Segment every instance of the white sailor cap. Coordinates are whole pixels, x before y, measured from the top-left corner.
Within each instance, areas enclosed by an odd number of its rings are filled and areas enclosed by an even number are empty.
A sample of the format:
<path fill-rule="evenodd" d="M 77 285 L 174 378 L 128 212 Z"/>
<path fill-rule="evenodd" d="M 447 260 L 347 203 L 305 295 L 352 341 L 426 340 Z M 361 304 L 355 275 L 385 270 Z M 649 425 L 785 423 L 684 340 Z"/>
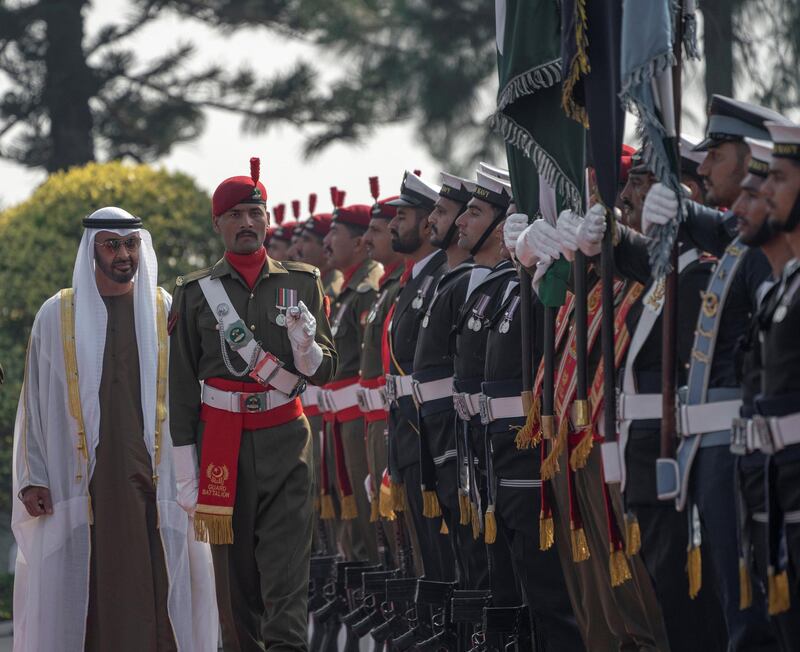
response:
<path fill-rule="evenodd" d="M 441 186 L 439 192 L 440 196 L 462 204 L 466 204 L 472 196 L 476 187 L 476 183 L 472 181 L 444 172 L 440 173 Z"/>
<path fill-rule="evenodd" d="M 746 137 L 745 141 L 749 147 L 751 156 L 749 164 L 748 172 L 761 177 L 767 177 L 772 160 L 772 151 L 773 143 L 770 141 L 760 140 Z"/>
<path fill-rule="evenodd" d="M 477 184 L 472 197 L 488 202 L 504 210 L 507 209 L 511 201 L 511 186 L 509 182 L 505 180 L 478 170 L 477 173 Z"/>
<path fill-rule="evenodd" d="M 407 206 L 422 208 L 431 210 L 439 196 L 439 189 L 426 183 L 418 176 L 412 172 L 406 171 L 401 185 L 400 196 L 396 199 L 386 202 L 387 205 L 396 207 Z"/>
<path fill-rule="evenodd" d="M 696 167 L 703 163 L 706 156 L 706 151 L 696 151 L 695 149 L 702 139 L 693 135 L 682 134 L 680 138 L 680 155 L 683 161 L 690 163 L 694 163 Z"/>
<path fill-rule="evenodd" d="M 492 165 L 484 162 L 480 162 L 478 167 L 479 171 L 483 172 L 495 177 L 503 180 L 510 183 L 510 175 L 509 170 Z"/>
<path fill-rule="evenodd" d="M 704 151 L 711 147 L 727 141 L 742 141 L 746 137 L 758 139 L 769 139 L 765 123 L 770 122 L 785 124 L 789 122 L 784 116 L 770 109 L 720 95 L 714 94 L 712 98 L 709 110 L 709 120 L 705 139 L 695 147 L 699 151 Z"/>
<path fill-rule="evenodd" d="M 773 143 L 772 158 L 791 158 L 796 160 L 800 160 L 800 125 L 788 124 L 773 122 L 767 122 L 765 125 L 769 131 Z"/>

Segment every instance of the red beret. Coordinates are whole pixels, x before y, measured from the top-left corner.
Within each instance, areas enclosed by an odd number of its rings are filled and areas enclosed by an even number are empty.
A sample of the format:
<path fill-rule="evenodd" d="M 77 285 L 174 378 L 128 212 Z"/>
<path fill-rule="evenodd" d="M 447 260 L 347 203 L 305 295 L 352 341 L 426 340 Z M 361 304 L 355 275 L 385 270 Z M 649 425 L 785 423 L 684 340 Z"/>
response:
<path fill-rule="evenodd" d="M 278 225 L 270 229 L 270 239 L 282 240 L 290 243 L 297 223 L 293 221 L 288 221 Z"/>
<path fill-rule="evenodd" d="M 623 143 L 622 148 L 622 153 L 620 161 L 619 183 L 622 184 L 626 183 L 632 166 L 633 156 L 636 152 L 635 148 Z"/>
<path fill-rule="evenodd" d="M 386 203 L 399 198 L 396 196 L 392 196 L 376 201 L 371 208 L 371 218 L 377 218 L 388 219 L 390 220 L 396 216 L 397 210 L 396 206 L 389 205 Z"/>
<path fill-rule="evenodd" d="M 304 222 L 303 227 L 305 231 L 313 233 L 318 236 L 324 238 L 329 231 L 333 216 L 329 213 L 322 213 L 313 215 Z"/>
<path fill-rule="evenodd" d="M 240 203 L 249 203 L 266 204 L 267 194 L 265 186 L 259 181 L 260 169 L 260 160 L 254 156 L 251 160 L 251 176 L 241 176 L 231 177 L 221 182 L 214 192 L 212 199 L 212 214 L 218 217 Z"/>
<path fill-rule="evenodd" d="M 368 228 L 371 217 L 371 207 L 363 204 L 356 204 L 345 207 L 339 207 L 334 210 L 333 219 L 336 223 L 345 224 L 362 228 L 365 230 Z"/>

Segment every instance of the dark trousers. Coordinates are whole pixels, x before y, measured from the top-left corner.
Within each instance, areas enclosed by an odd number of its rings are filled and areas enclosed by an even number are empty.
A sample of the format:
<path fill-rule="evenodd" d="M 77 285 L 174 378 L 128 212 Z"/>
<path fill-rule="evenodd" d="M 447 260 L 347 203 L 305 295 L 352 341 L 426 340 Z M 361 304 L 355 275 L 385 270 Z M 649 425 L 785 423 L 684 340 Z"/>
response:
<path fill-rule="evenodd" d="M 767 618 L 765 596 L 758 585 L 753 586 L 753 606 L 745 610 L 739 610 L 739 557 L 736 543 L 738 534 L 737 529 L 735 471 L 735 458 L 726 445 L 699 449 L 691 471 L 690 484 L 690 499 L 697 505 L 701 521 L 703 564 L 709 564 L 714 580 L 712 585 L 716 590 L 722 609 L 728 635 L 730 652 L 777 650 L 778 643 Z M 711 588 L 706 585 L 703 590 Z"/>

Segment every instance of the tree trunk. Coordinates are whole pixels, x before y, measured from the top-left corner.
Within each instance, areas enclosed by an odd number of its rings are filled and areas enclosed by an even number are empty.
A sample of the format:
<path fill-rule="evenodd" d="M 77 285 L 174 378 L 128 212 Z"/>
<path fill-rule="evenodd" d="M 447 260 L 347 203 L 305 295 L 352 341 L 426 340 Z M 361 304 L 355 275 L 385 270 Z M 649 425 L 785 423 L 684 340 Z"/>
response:
<path fill-rule="evenodd" d="M 47 32 L 47 50 L 45 56 L 46 72 L 43 99 L 50 121 L 50 135 L 51 147 L 47 161 L 47 170 L 52 172 L 94 160 L 93 121 L 89 103 L 96 90 L 96 81 L 87 63 L 83 49 L 84 29 L 82 11 L 88 0 L 39 0 L 45 3 L 44 13 Z"/>
<path fill-rule="evenodd" d="M 713 94 L 720 94 L 733 97 L 733 15 L 735 2 L 731 0 L 700 0 L 700 6 L 704 20 L 704 38 L 705 84 L 707 104 Z"/>

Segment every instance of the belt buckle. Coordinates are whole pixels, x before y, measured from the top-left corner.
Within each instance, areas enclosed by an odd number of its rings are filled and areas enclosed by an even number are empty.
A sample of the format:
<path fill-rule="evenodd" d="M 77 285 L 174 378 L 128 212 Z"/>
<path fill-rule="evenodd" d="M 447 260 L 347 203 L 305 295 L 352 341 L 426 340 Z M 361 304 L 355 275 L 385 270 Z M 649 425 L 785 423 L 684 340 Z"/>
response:
<path fill-rule="evenodd" d="M 624 420 L 624 407 L 626 395 L 617 388 L 616 395 L 616 416 L 618 424 Z"/>
<path fill-rule="evenodd" d="M 259 361 L 248 375 L 261 385 L 268 386 L 273 377 L 284 367 L 284 363 L 273 354 L 269 352 L 265 352 L 263 358 Z M 267 375 L 262 377 L 260 371 L 270 362 L 275 364 L 274 369 Z"/>
<path fill-rule="evenodd" d="M 487 425 L 493 421 L 490 408 L 490 398 L 482 392 L 479 396 L 479 410 L 480 418 L 482 425 Z"/>
<path fill-rule="evenodd" d="M 239 394 L 239 404 L 240 412 L 245 413 L 254 413 L 266 411 L 267 407 L 267 392 L 261 392 L 249 393 L 243 392 Z"/>
<path fill-rule="evenodd" d="M 328 390 L 320 389 L 318 393 L 317 402 L 318 400 L 318 406 L 321 412 L 327 412 L 331 411 L 328 402 L 328 395 L 327 397 Z"/>
<path fill-rule="evenodd" d="M 465 393 L 455 393 L 453 396 L 454 407 L 459 417 L 463 421 L 471 421 L 471 416 L 467 399 Z"/>
<path fill-rule="evenodd" d="M 299 396 L 306 390 L 307 386 L 307 381 L 304 377 L 299 377 L 298 380 L 290 394 L 287 395 L 291 399 L 297 398 Z"/>
<path fill-rule="evenodd" d="M 754 432 L 757 438 L 760 450 L 766 454 L 770 455 L 774 453 L 776 449 L 775 443 L 773 439 L 769 421 L 769 418 L 762 415 L 754 415 L 752 420 Z"/>
<path fill-rule="evenodd" d="M 417 407 L 422 406 L 423 402 L 420 388 L 421 384 L 418 380 L 412 380 L 411 385 L 411 395 L 413 400 Z"/>
<path fill-rule="evenodd" d="M 379 398 L 381 404 L 380 409 L 388 410 L 389 405 L 386 394 L 385 387 L 379 387 L 376 391 Z"/>
<path fill-rule="evenodd" d="M 688 432 L 688 409 L 690 406 L 681 404 L 677 406 L 676 415 L 676 433 L 679 438 L 689 437 L 692 433 Z"/>
<path fill-rule="evenodd" d="M 365 413 L 370 411 L 369 406 L 368 400 L 366 394 L 368 390 L 363 388 L 361 388 L 356 390 L 356 399 L 360 410 Z"/>
<path fill-rule="evenodd" d="M 731 430 L 731 439 L 730 450 L 732 454 L 742 456 L 747 454 L 747 424 L 748 420 L 743 418 L 738 417 L 733 419 Z"/>
<path fill-rule="evenodd" d="M 390 374 L 386 374 L 386 380 L 385 389 L 387 401 L 390 404 L 396 403 L 397 399 L 397 395 L 396 380 L 394 376 Z"/>

